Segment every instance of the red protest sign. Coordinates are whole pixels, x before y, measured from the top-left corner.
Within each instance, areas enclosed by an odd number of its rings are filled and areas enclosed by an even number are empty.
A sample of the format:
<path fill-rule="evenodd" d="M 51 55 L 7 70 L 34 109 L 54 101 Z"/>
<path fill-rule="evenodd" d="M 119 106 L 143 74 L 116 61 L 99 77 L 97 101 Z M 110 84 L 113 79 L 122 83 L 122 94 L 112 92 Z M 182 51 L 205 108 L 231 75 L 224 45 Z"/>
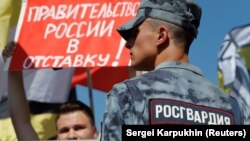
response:
<path fill-rule="evenodd" d="M 123 0 L 119 1 L 113 0 L 84 0 L 86 1 L 78 0 L 28 0 L 22 4 L 22 10 L 18 27 L 18 35 L 16 39 L 19 44 L 16 48 L 10 64 L 10 70 L 55 67 L 53 68 L 69 67 L 95 67 L 110 66 L 114 67 L 119 66 L 128 66 L 129 62 L 129 54 L 127 50 L 123 48 L 125 42 L 122 39 L 116 31 L 116 28 L 135 16 L 140 2 L 139 0 Z"/>

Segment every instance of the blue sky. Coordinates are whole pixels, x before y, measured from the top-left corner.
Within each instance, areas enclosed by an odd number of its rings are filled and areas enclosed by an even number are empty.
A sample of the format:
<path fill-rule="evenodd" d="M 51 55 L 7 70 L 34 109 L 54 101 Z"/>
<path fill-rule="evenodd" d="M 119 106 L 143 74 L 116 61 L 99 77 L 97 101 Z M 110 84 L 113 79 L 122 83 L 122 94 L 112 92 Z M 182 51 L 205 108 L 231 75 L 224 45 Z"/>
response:
<path fill-rule="evenodd" d="M 250 10 L 249 8 L 250 4 L 250 0 L 196 0 L 201 6 L 203 10 L 201 22 L 197 39 L 193 43 L 190 50 L 190 63 L 195 65 L 199 67 L 203 72 L 206 77 L 215 84 L 217 85 L 218 81 L 217 72 L 217 54 L 220 48 L 226 33 L 230 31 L 234 27 L 250 23 Z M 103 114 L 106 95 L 99 91 L 94 91 L 94 103 L 97 128 L 100 129 L 100 123 Z M 78 86 L 77 91 L 79 98 L 86 103 L 89 104 L 88 94 L 87 96 L 88 90 L 80 86 Z"/>

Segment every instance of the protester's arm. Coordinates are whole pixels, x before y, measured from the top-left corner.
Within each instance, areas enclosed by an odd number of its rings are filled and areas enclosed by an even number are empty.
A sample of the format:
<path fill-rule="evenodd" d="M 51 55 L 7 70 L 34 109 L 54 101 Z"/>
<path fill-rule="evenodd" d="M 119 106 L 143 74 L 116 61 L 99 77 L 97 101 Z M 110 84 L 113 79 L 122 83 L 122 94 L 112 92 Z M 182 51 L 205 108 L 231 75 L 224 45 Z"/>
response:
<path fill-rule="evenodd" d="M 11 118 L 18 140 L 36 140 L 39 138 L 38 137 L 31 124 L 29 106 L 28 108 L 28 103 L 26 99 L 24 88 L 23 86 L 22 73 L 21 71 L 12 71 L 10 72 L 9 73 L 9 92 L 8 97 L 10 114 Z"/>
<path fill-rule="evenodd" d="M 12 71 L 8 72 L 8 98 L 9 110 L 12 122 L 17 136 L 18 140 L 24 141 L 29 140 L 37 140 L 39 139 L 31 124 L 30 117 L 30 113 L 29 108 L 24 89 L 23 82 L 22 71 Z M 6 57 L 8 57 L 13 54 L 13 51 L 10 51 L 3 55 Z M 8 46 L 9 45 L 5 46 L 8 47 Z"/>

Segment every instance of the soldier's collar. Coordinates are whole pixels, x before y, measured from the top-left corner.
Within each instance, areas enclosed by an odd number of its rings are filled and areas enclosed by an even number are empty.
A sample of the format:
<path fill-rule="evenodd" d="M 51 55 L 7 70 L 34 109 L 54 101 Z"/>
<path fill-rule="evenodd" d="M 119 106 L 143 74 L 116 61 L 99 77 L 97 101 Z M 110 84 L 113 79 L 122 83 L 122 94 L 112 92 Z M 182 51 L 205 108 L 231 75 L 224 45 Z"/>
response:
<path fill-rule="evenodd" d="M 192 71 L 193 72 L 203 76 L 203 74 L 201 70 L 197 67 L 193 65 L 187 63 L 183 63 L 179 61 L 177 62 L 169 61 L 165 61 L 167 62 L 164 62 L 158 65 L 155 69 L 155 70 L 163 68 L 180 68 Z"/>

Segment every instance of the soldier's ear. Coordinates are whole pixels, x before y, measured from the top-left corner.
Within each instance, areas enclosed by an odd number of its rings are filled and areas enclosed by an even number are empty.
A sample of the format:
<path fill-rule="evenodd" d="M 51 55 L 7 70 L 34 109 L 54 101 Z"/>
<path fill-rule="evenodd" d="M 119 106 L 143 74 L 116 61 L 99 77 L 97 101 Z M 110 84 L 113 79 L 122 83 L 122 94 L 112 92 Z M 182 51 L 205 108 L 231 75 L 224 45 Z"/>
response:
<path fill-rule="evenodd" d="M 168 43 L 169 38 L 169 34 L 168 29 L 164 26 L 159 26 L 157 29 L 158 36 L 157 41 L 156 45 L 157 44 L 159 46 L 166 43 L 167 41 Z"/>

